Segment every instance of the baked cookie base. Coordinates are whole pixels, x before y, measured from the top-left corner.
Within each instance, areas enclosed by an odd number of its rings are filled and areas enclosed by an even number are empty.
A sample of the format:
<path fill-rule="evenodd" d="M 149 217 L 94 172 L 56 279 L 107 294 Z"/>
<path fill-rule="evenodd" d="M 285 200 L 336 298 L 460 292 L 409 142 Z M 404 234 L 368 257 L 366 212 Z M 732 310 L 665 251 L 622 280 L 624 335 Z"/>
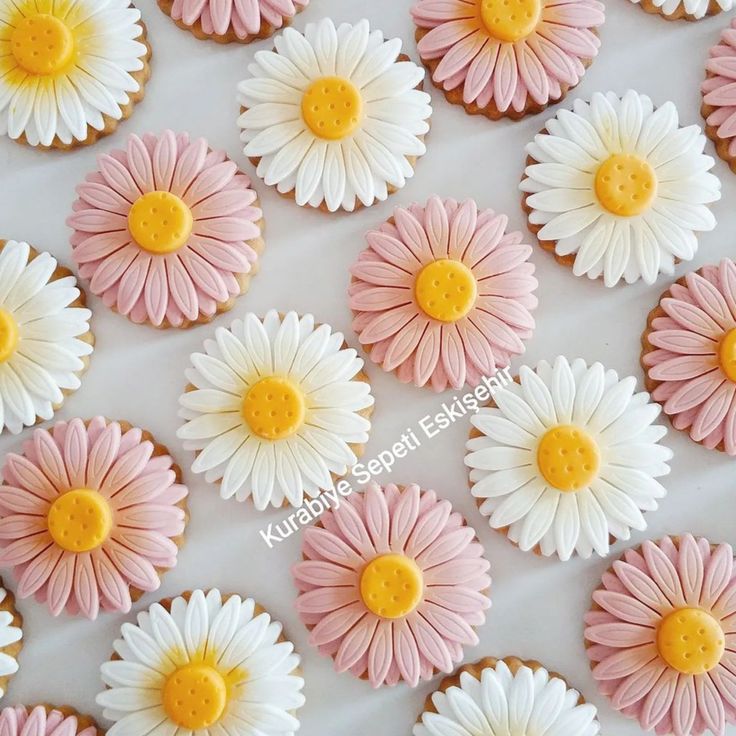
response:
<path fill-rule="evenodd" d="M 663 12 L 661 7 L 657 7 L 652 0 L 640 0 L 639 5 L 644 11 L 650 14 L 657 15 L 669 21 L 683 20 L 693 22 L 712 16 L 717 15 L 723 12 L 721 8 L 715 0 L 710 0 L 708 9 L 705 15 L 699 18 L 686 12 L 684 4 L 682 1 L 673 14 L 668 15 Z"/>
<path fill-rule="evenodd" d="M 0 610 L 10 614 L 12 618 L 11 625 L 22 630 L 23 626 L 23 619 L 16 607 L 15 602 L 15 597 L 11 591 L 6 587 L 1 577 L 0 579 L 0 585 L 5 591 L 5 598 L 0 604 Z M 0 649 L 0 652 L 9 656 L 17 661 L 19 655 L 23 647 L 23 637 L 21 639 Z M 7 692 L 9 682 L 17 673 L 0 677 L 0 690 Z"/>
<path fill-rule="evenodd" d="M 41 704 L 46 712 L 47 716 L 53 711 L 61 713 L 65 718 L 72 717 L 76 717 L 78 725 L 77 733 L 91 727 L 95 729 L 98 736 L 103 736 L 104 733 L 96 721 L 90 716 L 79 712 L 71 706 L 67 705 L 56 705 L 45 703 Z M 29 713 L 40 704 L 25 706 Z"/>

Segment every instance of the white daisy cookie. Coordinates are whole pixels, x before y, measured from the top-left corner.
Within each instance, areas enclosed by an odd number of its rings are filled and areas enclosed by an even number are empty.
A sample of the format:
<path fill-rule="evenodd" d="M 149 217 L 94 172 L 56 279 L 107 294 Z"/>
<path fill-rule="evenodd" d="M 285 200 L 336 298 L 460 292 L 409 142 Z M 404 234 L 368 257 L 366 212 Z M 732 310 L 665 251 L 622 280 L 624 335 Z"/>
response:
<path fill-rule="evenodd" d="M 623 95 L 595 93 L 589 103 L 576 99 L 572 111 L 561 109 L 527 147 L 528 161 L 521 187 L 531 230 L 537 234 L 543 248 L 550 251 L 577 276 L 602 277 L 606 286 L 642 280 L 651 285 L 661 273 L 672 275 L 676 261 L 693 259 L 698 247 L 696 233 L 711 231 L 717 223 L 708 205 L 720 199 L 720 180 L 708 171 L 715 165 L 712 157 L 703 154 L 706 139 L 698 125 L 680 127 L 677 110 L 670 101 L 655 109 L 649 97 L 630 90 Z"/>
<path fill-rule="evenodd" d="M 681 20 L 695 21 L 724 12 L 730 12 L 734 6 L 734 0 L 631 0 L 634 4 L 638 4 L 647 13 L 660 15 L 667 20 Z"/>
<path fill-rule="evenodd" d="M 306 496 L 313 497 L 334 486 L 334 477 L 344 475 L 357 459 L 368 436 L 374 398 L 355 350 L 346 346 L 343 335 L 327 325 L 316 325 L 312 315 L 300 316 L 291 311 L 283 317 L 271 310 L 262 320 L 252 313 L 233 322 L 230 328 L 218 327 L 213 338 L 204 342 L 204 352 L 191 354 L 192 367 L 186 373 L 190 386 L 180 398 L 180 415 L 187 422 L 177 431 L 186 448 L 198 452 L 191 471 L 204 474 L 208 482 L 220 482 L 220 496 L 244 501 L 251 496 L 257 510 L 289 504 L 298 508 Z"/>
<path fill-rule="evenodd" d="M 140 12 L 127 0 L 0 0 L 0 133 L 32 146 L 67 149 L 92 143 L 115 130 L 119 121 L 130 116 L 134 104 L 143 98 L 143 88 L 150 75 L 150 50 Z"/>
<path fill-rule="evenodd" d="M 491 528 L 502 530 L 520 549 L 567 560 L 575 553 L 586 558 L 593 554 L 608 555 L 611 538 L 628 540 L 632 529 L 642 530 L 647 527 L 641 512 L 657 509 L 657 501 L 667 493 L 656 478 L 668 474 L 672 451 L 659 443 L 668 430 L 654 423 L 662 408 L 644 392 L 635 393 L 635 377 L 620 378 L 615 371 L 577 359 L 571 363 L 559 356 L 552 365 L 542 360 L 534 370 L 523 365 L 517 381 L 495 391 L 491 405 L 478 411 L 471 419 L 473 427 L 465 461 L 470 470 L 471 490 Z"/>
<path fill-rule="evenodd" d="M 291 736 L 300 727 L 294 712 L 305 702 L 301 691 L 304 684 L 299 671 L 300 660 L 292 644 L 282 636 L 282 626 L 250 598 L 223 594 L 214 589 L 207 591 L 197 590 L 157 603 L 138 615 L 137 623 L 123 623 L 120 640 L 115 641 L 113 658 L 101 666 L 102 680 L 108 688 L 96 697 L 105 717 L 115 723 L 107 732 L 109 736 L 146 736 L 150 734 L 174 736 Z"/>
<path fill-rule="evenodd" d="M 80 387 L 80 374 L 86 369 L 93 348 L 93 338 L 89 325 L 91 312 L 84 307 L 85 297 L 72 273 L 59 265 L 49 253 L 39 253 L 25 242 L 0 240 L 0 429 L 16 434 L 39 421 L 50 419 L 63 402 L 66 395 Z"/>
<path fill-rule="evenodd" d="M 415 159 L 425 153 L 423 137 L 429 129 L 430 96 L 419 89 L 425 71 L 401 54 L 401 39 L 385 40 L 381 31 L 371 30 L 366 20 L 337 27 L 330 18 L 318 23 L 307 24 L 304 33 L 288 28 L 275 39 L 275 51 L 258 51 L 249 69 L 251 77 L 239 84 L 239 98 L 243 111 L 238 121 L 245 154 L 256 163 L 258 175 L 282 194 L 292 193 L 297 203 L 332 211 L 342 209 L 349 211 L 387 199 L 388 194 L 400 189 L 413 174 Z"/>
<path fill-rule="evenodd" d="M 14 596 L 3 587 L 2 579 L 0 579 L 0 699 L 4 696 L 10 679 L 19 669 L 17 658 L 22 646 L 22 619 L 15 607 Z"/>
<path fill-rule="evenodd" d="M 578 691 L 570 687 L 560 675 L 548 672 L 539 662 L 521 660 L 515 657 L 497 659 L 488 657 L 476 663 L 464 666 L 454 675 L 444 679 L 437 690 L 426 701 L 425 708 L 413 730 L 415 736 L 514 736 L 522 734 L 552 736 L 596 736 L 601 732 L 595 706 L 586 703 Z"/>

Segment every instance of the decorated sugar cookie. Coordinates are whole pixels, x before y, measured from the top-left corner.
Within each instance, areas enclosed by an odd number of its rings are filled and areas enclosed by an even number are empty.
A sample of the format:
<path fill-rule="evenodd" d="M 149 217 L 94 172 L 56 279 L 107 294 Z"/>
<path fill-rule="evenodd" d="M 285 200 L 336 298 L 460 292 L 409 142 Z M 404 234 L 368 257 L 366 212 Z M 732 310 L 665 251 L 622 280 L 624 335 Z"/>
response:
<path fill-rule="evenodd" d="M 650 401 L 648 393 L 636 393 L 635 377 L 620 378 L 616 372 L 596 363 L 589 366 L 580 358 L 571 362 L 559 356 L 553 365 L 542 360 L 534 370 L 522 365 L 518 381 L 494 391 L 492 404 L 471 417 L 473 428 L 465 461 L 470 470 L 471 491 L 492 528 L 501 530 L 522 549 L 567 560 L 575 553 L 587 559 L 593 552 L 606 557 L 611 539 L 629 539 L 632 529 L 640 531 L 647 528 L 642 512 L 657 509 L 657 501 L 667 493 L 656 479 L 669 473 L 670 450 L 659 443 L 667 429 L 654 423 L 661 409 Z"/>
<path fill-rule="evenodd" d="M 419 89 L 425 72 L 401 53 L 401 39 L 385 39 L 381 31 L 371 30 L 366 20 L 337 27 L 331 19 L 307 25 L 303 34 L 290 28 L 275 38 L 275 51 L 259 50 L 249 68 L 250 78 L 239 84 L 239 100 L 244 110 L 238 121 L 245 153 L 257 166 L 257 173 L 266 183 L 299 203 L 333 212 L 341 208 L 348 211 L 386 199 L 389 194 L 403 187 L 412 174 L 416 158 L 426 153 L 423 138 L 429 129 L 430 97 Z"/>
<path fill-rule="evenodd" d="M 561 676 L 547 671 L 540 663 L 511 657 L 497 659 L 489 657 L 460 668 L 457 673 L 444 679 L 437 690 L 429 697 L 413 731 L 414 736 L 474 736 L 481 733 L 491 736 L 514 736 L 522 734 L 552 736 L 597 736 L 601 731 L 595 707 L 586 703 L 578 691 L 571 688 Z"/>
<path fill-rule="evenodd" d="M 527 114 L 539 112 L 562 99 L 570 89 L 577 85 L 597 54 L 600 45 L 597 30 L 605 20 L 605 6 L 596 0 L 574 0 L 565 3 L 553 0 L 416 0 L 411 11 L 417 27 L 416 38 L 421 59 L 431 72 L 434 84 L 443 91 L 450 102 L 462 105 L 468 113 L 485 115 L 495 120 L 505 117 L 519 119 Z"/>
<path fill-rule="evenodd" d="M 63 611 L 95 620 L 100 609 L 126 613 L 135 599 L 159 587 L 161 574 L 176 564 L 178 548 L 186 523 L 186 487 L 180 484 L 180 473 L 165 448 L 140 429 L 98 417 L 86 422 L 80 419 L 57 423 L 51 430 L 37 429 L 24 444 L 22 454 L 8 453 L 2 472 L 5 485 L 0 486 L 0 566 L 13 568 L 19 598 L 35 597 L 46 604 L 54 617 Z"/>
<path fill-rule="evenodd" d="M 0 579 L 0 698 L 4 697 L 10 678 L 19 670 L 18 655 L 22 648 L 23 643 L 22 618 L 16 609 L 14 596 L 3 587 L 2 579 Z"/>
<path fill-rule="evenodd" d="M 334 488 L 334 477 L 344 475 L 356 461 L 368 436 L 373 397 L 356 351 L 346 346 L 343 335 L 327 325 L 316 324 L 312 315 L 298 316 L 294 311 L 282 316 L 272 310 L 262 319 L 249 312 L 243 320 L 235 320 L 229 328 L 220 327 L 204 345 L 204 352 L 191 354 L 192 367 L 186 373 L 191 385 L 180 398 L 180 414 L 187 422 L 177 431 L 186 448 L 198 452 L 191 471 L 204 474 L 208 482 L 219 482 L 221 497 L 243 501 L 250 497 L 258 510 L 285 505 L 300 506 L 305 497 L 315 497 L 324 490 Z"/>
<path fill-rule="evenodd" d="M 81 376 L 87 368 L 94 341 L 89 325 L 91 313 L 85 306 L 85 296 L 71 272 L 62 266 L 48 253 L 40 253 L 24 242 L 0 240 L 0 429 L 16 434 L 39 421 L 51 419 L 66 397 L 79 388 Z"/>
<path fill-rule="evenodd" d="M 709 138 L 714 141 L 719 156 L 728 163 L 732 170 L 736 173 L 736 91 L 736 20 L 733 20 L 727 28 L 722 31 L 718 44 L 709 50 L 709 57 L 706 67 L 707 78 L 702 86 L 703 97 L 702 114 L 706 121 L 706 132 Z"/>
<path fill-rule="evenodd" d="M 102 736 L 102 732 L 91 717 L 79 714 L 69 706 L 60 706 L 38 705 L 34 707 L 19 706 L 3 708 L 0 712 L 0 732 L 5 736 Z"/>
<path fill-rule="evenodd" d="M 536 307 L 534 267 L 529 260 L 532 248 L 524 243 L 519 232 L 505 232 L 509 219 L 490 210 L 479 210 L 473 199 L 461 203 L 432 196 L 426 204 L 396 209 L 391 219 L 366 235 L 368 246 L 351 270 L 350 305 L 354 314 L 353 327 L 372 359 L 388 371 L 394 371 L 400 380 L 420 386 L 431 385 L 436 391 L 478 384 L 481 378 L 508 366 L 513 357 L 524 352 L 524 341 L 531 336 L 535 322 L 530 312 Z"/>
<path fill-rule="evenodd" d="M 730 12 L 734 6 L 734 0 L 630 0 L 638 5 L 648 13 L 660 15 L 667 20 L 681 20 L 694 21 L 723 12 Z"/>
<path fill-rule="evenodd" d="M 576 99 L 572 111 L 560 110 L 527 147 L 528 163 L 521 186 L 530 227 L 537 235 L 543 248 L 554 253 L 560 263 L 572 267 L 574 275 L 602 279 L 607 287 L 641 280 L 652 285 L 660 273 L 673 274 L 675 262 L 692 260 L 697 249 L 697 233 L 713 230 L 716 221 L 708 205 L 720 199 L 720 182 L 710 171 L 715 161 L 703 153 L 706 141 L 698 126 L 679 127 L 677 108 L 670 101 L 655 109 L 649 97 L 630 90 L 620 99 L 615 93 L 594 93 L 589 103 Z"/>
<path fill-rule="evenodd" d="M 371 483 L 363 493 L 354 493 L 344 499 L 339 507 L 321 514 L 319 523 L 304 530 L 302 559 L 292 570 L 300 593 L 296 605 L 300 616 L 310 630 L 310 643 L 334 660 L 336 670 L 369 680 L 373 687 L 405 681 L 412 687 L 440 672 L 448 672 L 463 658 L 463 646 L 473 646 L 479 642 L 473 628 L 483 624 L 490 605 L 488 565 L 474 531 L 447 501 L 438 499 L 434 491 L 422 490 L 415 483 L 404 488 L 391 484 L 383 487 Z"/>
<path fill-rule="evenodd" d="M 225 595 L 215 589 L 208 591 L 196 590 L 155 604 L 137 616 L 137 623 L 123 623 L 121 638 L 114 642 L 114 658 L 102 665 L 102 678 L 108 689 L 98 695 L 97 703 L 104 708 L 104 716 L 115 723 L 108 733 L 118 736 L 145 736 L 164 733 L 173 736 L 216 734 L 234 736 L 292 736 L 300 726 L 294 712 L 305 702 L 301 693 L 304 683 L 299 670 L 300 659 L 282 633 L 282 626 L 250 598 L 244 599 L 237 595 Z"/>
<path fill-rule="evenodd" d="M 727 544 L 712 544 L 705 539 L 686 534 L 680 537 L 666 537 L 656 542 L 646 541 L 639 548 L 627 550 L 603 577 L 602 584 L 593 594 L 593 607 L 586 617 L 585 635 L 588 655 L 601 692 L 609 697 L 614 708 L 625 715 L 636 719 L 644 730 L 675 736 L 726 735 L 727 724 L 736 724 L 736 656 L 732 647 L 733 623 L 736 618 L 736 579 L 733 548 Z"/>
<path fill-rule="evenodd" d="M 183 327 L 207 321 L 232 307 L 235 298 L 246 291 L 263 247 L 261 209 L 249 178 L 222 152 L 209 150 L 206 140 L 167 130 L 161 135 L 130 136 L 125 150 L 115 150 L 98 158 L 98 168 L 77 189 L 79 196 L 67 224 L 75 230 L 72 236 L 73 255 L 82 277 L 89 280 L 91 291 L 102 298 L 105 304 L 137 323 L 148 323 L 157 327 Z"/>
<path fill-rule="evenodd" d="M 647 386 L 656 401 L 660 402 L 676 429 L 687 431 L 692 439 L 710 449 L 717 449 L 736 456 L 736 262 L 724 258 L 718 266 L 707 266 L 682 278 L 665 291 L 654 310 L 650 313 L 643 339 L 642 364 L 645 370 Z"/>
<path fill-rule="evenodd" d="M 144 86 L 150 75 L 150 50 L 140 12 L 124 0 L 66 0 L 59 2 L 28 0 L 0 0 L 0 133 L 20 142 L 45 148 L 66 149 L 94 143 L 101 137 L 114 132 L 120 121 L 129 117 L 135 104 L 143 98 Z"/>
<path fill-rule="evenodd" d="M 277 29 L 289 24 L 295 15 L 308 5 L 309 0 L 158 0 L 159 7 L 175 21 L 179 27 L 191 31 L 197 38 L 214 40 L 221 43 L 236 41 L 246 43 L 268 37 Z"/>

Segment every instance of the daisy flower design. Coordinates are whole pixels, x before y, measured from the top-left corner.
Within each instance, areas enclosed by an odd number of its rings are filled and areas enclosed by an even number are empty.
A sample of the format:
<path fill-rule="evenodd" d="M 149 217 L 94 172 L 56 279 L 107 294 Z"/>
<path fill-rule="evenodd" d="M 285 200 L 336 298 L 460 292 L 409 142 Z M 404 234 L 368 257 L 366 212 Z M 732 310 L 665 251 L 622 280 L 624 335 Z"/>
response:
<path fill-rule="evenodd" d="M 647 386 L 656 401 L 661 402 L 674 427 L 689 433 L 692 439 L 710 449 L 716 448 L 736 456 L 736 262 L 724 258 L 718 266 L 707 266 L 680 279 L 663 294 L 657 306 L 650 315 L 644 341 L 642 364 L 646 373 Z"/>
<path fill-rule="evenodd" d="M 373 360 L 388 371 L 395 371 L 399 379 L 419 386 L 430 385 L 437 391 L 478 384 L 481 378 L 508 366 L 512 358 L 524 352 L 523 341 L 531 337 L 535 323 L 530 311 L 536 307 L 534 266 L 529 260 L 532 250 L 517 232 L 506 233 L 508 218 L 488 210 L 479 211 L 473 199 L 461 203 L 432 196 L 424 207 L 416 204 L 395 210 L 391 219 L 367 235 L 368 246 L 351 269 L 350 303 L 354 316 L 353 327 Z"/>
<path fill-rule="evenodd" d="M 123 624 L 121 638 L 114 642 L 115 656 L 102 666 L 102 678 L 107 687 L 97 698 L 106 718 L 115 723 L 107 732 L 109 736 L 145 736 L 164 733 L 174 736 L 207 736 L 211 734 L 227 734 L 231 736 L 292 736 L 300 725 L 293 713 L 305 702 L 301 691 L 305 682 L 299 675 L 299 657 L 293 651 L 293 645 L 284 639 L 281 625 L 251 599 L 233 595 L 224 595 L 215 589 L 206 592 L 198 590 L 157 603 L 138 615 L 136 623 Z"/>
<path fill-rule="evenodd" d="M 438 499 L 434 491 L 424 491 L 414 484 L 401 488 L 391 483 L 384 488 L 372 483 L 363 493 L 352 493 L 337 508 L 323 512 L 317 525 L 305 528 L 302 549 L 303 560 L 294 566 L 293 574 L 300 592 L 296 605 L 299 615 L 310 630 L 310 641 L 322 654 L 333 657 L 336 670 L 369 680 L 372 686 L 393 685 L 402 680 L 414 687 L 422 680 L 431 679 L 437 671 L 448 672 L 463 658 L 463 646 L 477 644 L 478 640 L 473 628 L 483 624 L 490 604 L 488 593 L 490 585 L 489 564 L 474 531 L 447 501 Z"/>
<path fill-rule="evenodd" d="M 518 381 L 494 391 L 493 404 L 471 417 L 473 428 L 467 446 L 466 465 L 470 467 L 471 491 L 492 528 L 501 530 L 524 551 L 534 550 L 545 556 L 555 555 L 567 561 L 575 552 L 586 559 L 594 552 L 601 556 L 608 555 L 610 538 L 629 540 L 631 530 L 646 529 L 642 511 L 654 510 L 666 491 L 655 478 L 668 474 L 672 451 L 659 444 L 667 429 L 653 423 L 661 411 L 659 405 L 651 403 L 647 392 L 635 393 L 636 378 L 622 378 L 598 363 L 588 366 L 581 358 L 571 362 L 559 356 L 552 365 L 542 360 L 534 370 L 522 365 Z"/>
<path fill-rule="evenodd" d="M 0 240 L 0 429 L 16 434 L 40 420 L 49 420 L 63 403 L 65 396 L 79 389 L 81 375 L 87 368 L 94 342 L 89 323 L 92 313 L 84 307 L 86 295 L 78 288 L 76 279 L 69 270 L 60 266 L 50 254 L 37 252 L 26 243 Z"/>
<path fill-rule="evenodd" d="M 251 77 L 239 84 L 239 99 L 244 111 L 238 121 L 245 154 L 257 163 L 257 174 L 282 194 L 292 193 L 298 205 L 353 211 L 358 206 L 385 200 L 388 194 L 403 187 L 407 178 L 412 177 L 414 160 L 426 152 L 422 137 L 429 131 L 430 96 L 418 89 L 424 77 L 423 69 L 401 55 L 401 39 L 386 40 L 380 31 L 371 30 L 366 20 L 337 27 L 331 19 L 307 25 L 303 34 L 290 28 L 275 38 L 275 51 L 258 51 L 249 69 Z"/>
<path fill-rule="evenodd" d="M 677 260 L 692 260 L 697 249 L 696 233 L 713 230 L 716 221 L 708 205 L 720 199 L 720 181 L 710 172 L 715 160 L 703 153 L 706 140 L 698 126 L 679 127 L 677 110 L 671 101 L 656 109 L 649 97 L 630 90 L 620 99 L 615 93 L 595 93 L 589 103 L 576 99 L 573 111 L 561 110 L 527 148 L 529 158 L 521 188 L 530 225 L 544 248 L 553 252 L 561 263 L 572 266 L 575 276 L 601 277 L 609 288 L 623 280 L 628 284 L 643 279 L 646 284 L 653 284 L 660 273 L 672 274 Z"/>
<path fill-rule="evenodd" d="M 185 327 L 194 322 L 205 322 L 232 307 L 235 297 L 245 292 L 262 246 L 262 213 L 249 178 L 223 153 L 209 150 L 206 140 L 167 130 L 161 135 L 130 136 L 125 150 L 115 150 L 98 158 L 98 168 L 77 189 L 79 197 L 67 222 L 74 231 L 72 238 L 73 255 L 82 277 L 90 281 L 91 291 L 102 298 L 105 304 L 137 323 L 147 322 L 157 327 Z"/>
<path fill-rule="evenodd" d="M 538 113 L 548 106 L 561 100 L 571 88 L 576 86 L 597 54 L 600 46 L 597 30 L 605 21 L 605 5 L 595 0 L 417 0 L 411 10 L 417 29 L 418 50 L 422 60 L 431 71 L 434 84 L 444 91 L 449 101 L 463 105 L 469 113 L 481 113 L 495 120 L 504 117 L 519 119 L 528 113 Z"/>
<path fill-rule="evenodd" d="M 13 595 L 4 588 L 0 578 L 0 698 L 4 697 L 9 680 L 19 669 L 17 658 L 22 646 L 22 618 L 16 609 Z"/>
<path fill-rule="evenodd" d="M 610 698 L 613 707 L 627 716 L 637 719 L 643 729 L 676 736 L 699 736 L 709 731 L 716 736 L 725 736 L 727 724 L 736 724 L 736 655 L 733 644 L 736 618 L 736 580 L 733 548 L 727 544 L 713 545 L 705 539 L 688 535 L 644 542 L 640 548 L 628 550 L 603 577 L 602 585 L 593 594 L 593 609 L 587 614 L 585 635 L 588 655 L 593 665 L 593 674 L 603 694 Z"/>
<path fill-rule="evenodd" d="M 732 10 L 734 6 L 734 0 L 630 0 L 638 5 L 647 12 L 660 15 L 667 20 L 677 20 L 682 19 L 693 21 Z"/>
<path fill-rule="evenodd" d="M 0 710 L 0 733 L 9 736 L 101 736 L 102 732 L 97 727 L 95 722 L 88 716 L 80 715 L 67 706 L 60 708 L 54 708 L 50 706 L 40 705 L 30 708 L 24 706 L 8 707 Z"/>
<path fill-rule="evenodd" d="M 474 664 L 463 666 L 457 674 L 443 680 L 438 690 L 433 693 L 413 730 L 414 736 L 476 736 L 481 733 L 488 736 L 506 736 L 520 734 L 552 736 L 596 736 L 601 732 L 595 707 L 585 703 L 579 692 L 573 689 L 558 675 L 550 673 L 537 662 L 523 661 L 514 656 L 501 660 L 486 658 Z"/>
<path fill-rule="evenodd" d="M 220 496 L 244 501 L 251 496 L 257 510 L 289 504 L 298 508 L 304 499 L 334 488 L 334 476 L 343 476 L 356 461 L 368 436 L 373 402 L 370 387 L 362 371 L 363 361 L 345 344 L 343 335 L 327 325 L 316 325 L 312 315 L 301 316 L 289 311 L 283 318 L 273 309 L 262 320 L 250 313 L 227 328 L 220 327 L 204 345 L 204 352 L 191 354 L 192 367 L 186 373 L 190 386 L 180 398 L 180 415 L 187 422 L 177 431 L 186 448 L 198 452 L 191 471 L 204 474 L 207 482 L 220 482 Z"/>
<path fill-rule="evenodd" d="M 80 419 L 57 423 L 52 430 L 37 429 L 23 447 L 22 454 L 7 454 L 3 471 L 4 485 L 0 486 L 0 565 L 14 568 L 18 598 L 37 597 L 57 617 L 63 610 L 95 620 L 100 609 L 121 612 L 130 611 L 131 601 L 160 586 L 160 573 L 176 565 L 178 545 L 185 528 L 187 488 L 179 483 L 179 472 L 165 448 L 140 429 L 97 417 L 86 423 Z"/>
<path fill-rule="evenodd" d="M 117 122 L 131 114 L 133 104 L 143 97 L 143 87 L 150 74 L 148 63 L 150 53 L 139 11 L 123 0 L 0 0 L 0 133 L 33 146 L 70 148 L 81 143 L 92 143 L 115 130 Z"/>

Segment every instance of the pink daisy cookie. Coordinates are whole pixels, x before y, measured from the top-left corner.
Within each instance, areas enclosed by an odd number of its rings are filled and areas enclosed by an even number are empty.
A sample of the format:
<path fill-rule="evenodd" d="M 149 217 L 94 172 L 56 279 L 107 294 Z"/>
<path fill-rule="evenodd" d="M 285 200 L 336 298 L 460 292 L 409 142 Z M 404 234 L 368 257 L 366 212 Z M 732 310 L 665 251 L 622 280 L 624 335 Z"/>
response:
<path fill-rule="evenodd" d="M 210 321 L 216 315 L 231 308 L 236 297 L 245 292 L 263 246 L 261 210 L 249 178 L 222 152 L 211 151 L 203 138 L 190 140 L 189 136 L 168 130 L 159 135 L 130 136 L 125 150 L 115 150 L 98 158 L 98 168 L 77 189 L 79 197 L 67 222 L 74 230 L 71 240 L 74 255 L 81 277 L 89 280 L 91 292 L 102 298 L 105 304 L 137 323 L 147 322 L 157 327 L 186 327 L 193 323 Z"/>
<path fill-rule="evenodd" d="M 709 50 L 709 59 L 706 65 L 706 79 L 702 86 L 703 99 L 702 114 L 706 121 L 706 133 L 715 144 L 719 156 L 728 163 L 732 170 L 736 173 L 736 18 L 722 31 L 719 43 Z"/>
<path fill-rule="evenodd" d="M 603 576 L 602 584 L 593 595 L 593 608 L 586 616 L 585 638 L 594 676 L 603 694 L 609 697 L 614 707 L 625 715 L 637 719 L 644 730 L 654 730 L 658 735 L 699 736 L 706 732 L 724 736 L 727 724 L 736 724 L 736 655 L 734 644 L 736 629 L 736 573 L 734 569 L 734 551 L 729 544 L 712 545 L 708 540 L 687 534 L 680 537 L 665 537 L 657 542 L 645 541 L 640 548 L 628 550 Z"/>
<path fill-rule="evenodd" d="M 710 449 L 718 449 L 732 456 L 736 455 L 736 263 L 727 257 L 717 266 L 706 266 L 681 278 L 664 293 L 649 316 L 647 328 L 642 338 L 643 350 L 641 360 L 646 376 L 646 386 L 655 401 L 660 403 L 676 429 L 688 432 L 692 439 Z"/>
<path fill-rule="evenodd" d="M 80 419 L 57 423 L 51 430 L 37 429 L 23 445 L 22 453 L 7 455 L 2 473 L 5 485 L 0 486 L 0 566 L 12 567 L 18 582 L 16 594 L 20 598 L 35 597 L 46 604 L 54 616 L 63 611 L 95 620 L 100 609 L 129 612 L 132 601 L 160 586 L 160 573 L 175 566 L 186 522 L 186 487 L 180 483 L 180 472 L 164 446 L 157 444 L 147 432 L 124 423 L 97 417 L 87 422 Z"/>
<path fill-rule="evenodd" d="M 485 610 L 490 607 L 488 562 L 474 532 L 447 501 L 438 499 L 435 493 L 413 484 L 402 488 L 392 484 L 382 487 L 371 483 L 363 493 L 354 493 L 344 499 L 338 508 L 325 512 L 317 525 L 305 529 L 302 550 L 303 560 L 294 566 L 293 573 L 300 592 L 296 605 L 299 615 L 310 630 L 310 641 L 322 654 L 333 657 L 337 672 L 350 671 L 354 676 L 369 680 L 372 686 L 393 685 L 402 680 L 413 687 L 440 671 L 447 673 L 462 659 L 464 646 L 479 642 L 473 628 L 485 622 Z"/>
<path fill-rule="evenodd" d="M 432 80 L 452 104 L 462 104 L 468 113 L 485 115 L 495 120 L 505 117 L 519 119 L 528 114 L 534 114 L 559 101 L 579 82 L 601 46 L 596 30 L 605 20 L 605 6 L 596 0 L 416 0 L 411 12 L 417 27 L 416 36 L 420 57 L 431 72 Z"/>
<path fill-rule="evenodd" d="M 395 210 L 392 218 L 366 236 L 368 244 L 351 270 L 350 305 L 354 314 L 353 327 L 373 361 L 396 374 L 401 381 L 423 386 L 429 383 L 435 391 L 477 385 L 483 377 L 508 366 L 513 356 L 524 353 L 523 341 L 531 337 L 535 324 L 531 311 L 536 307 L 534 265 L 528 261 L 533 248 L 522 242 L 521 232 L 505 232 L 509 219 L 490 210 L 479 211 L 473 199 L 462 202 L 432 196 L 424 207 L 417 204 Z"/>
<path fill-rule="evenodd" d="M 57 707 L 41 705 L 31 707 L 21 706 L 3 708 L 0 712 L 0 733 L 4 736 L 97 736 L 102 734 L 96 723 L 91 717 L 77 713 L 74 709 L 68 706 Z"/>

